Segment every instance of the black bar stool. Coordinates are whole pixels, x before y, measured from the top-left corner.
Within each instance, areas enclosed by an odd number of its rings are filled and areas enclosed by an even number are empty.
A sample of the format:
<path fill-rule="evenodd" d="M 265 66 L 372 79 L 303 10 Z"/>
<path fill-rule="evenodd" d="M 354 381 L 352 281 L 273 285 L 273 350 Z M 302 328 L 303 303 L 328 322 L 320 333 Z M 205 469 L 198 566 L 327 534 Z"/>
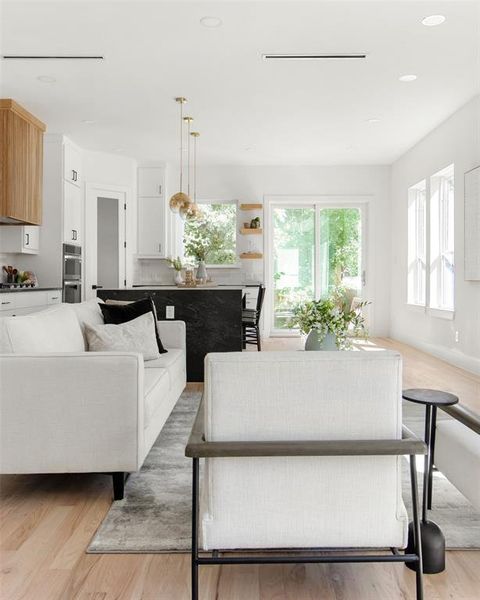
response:
<path fill-rule="evenodd" d="M 243 308 L 242 313 L 243 348 L 245 349 L 247 344 L 253 344 L 257 346 L 257 350 L 261 352 L 261 339 L 259 326 L 265 291 L 265 286 L 259 284 L 257 298 L 256 309 L 251 309 Z"/>

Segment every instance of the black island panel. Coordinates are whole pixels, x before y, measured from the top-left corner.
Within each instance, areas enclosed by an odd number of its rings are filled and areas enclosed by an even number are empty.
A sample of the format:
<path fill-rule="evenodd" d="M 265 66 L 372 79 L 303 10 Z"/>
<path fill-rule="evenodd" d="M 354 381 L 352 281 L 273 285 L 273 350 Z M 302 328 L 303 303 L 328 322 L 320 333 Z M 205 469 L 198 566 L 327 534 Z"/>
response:
<path fill-rule="evenodd" d="M 210 352 L 223 352 L 242 351 L 242 289 L 146 289 L 141 289 L 119 289 L 115 290 L 101 289 L 97 290 L 97 296 L 103 300 L 134 301 L 149 297 L 153 298 L 159 320 L 166 320 L 166 306 L 174 306 L 174 319 L 186 322 L 187 378 L 189 382 L 204 382 L 204 359 L 206 354 Z"/>

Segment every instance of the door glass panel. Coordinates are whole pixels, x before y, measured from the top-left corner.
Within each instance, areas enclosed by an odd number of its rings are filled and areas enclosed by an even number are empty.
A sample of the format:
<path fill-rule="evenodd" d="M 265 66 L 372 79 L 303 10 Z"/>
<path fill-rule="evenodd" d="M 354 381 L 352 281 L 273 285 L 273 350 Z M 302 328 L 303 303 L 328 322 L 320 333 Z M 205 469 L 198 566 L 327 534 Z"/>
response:
<path fill-rule="evenodd" d="M 328 208 L 320 210 L 320 231 L 319 264 L 320 270 L 319 297 L 329 297 L 336 288 L 340 286 L 346 289 L 350 296 L 359 296 L 361 291 L 361 247 L 362 243 L 361 236 L 361 214 L 359 208 Z"/>
<path fill-rule="evenodd" d="M 286 208 L 274 207 L 273 212 L 273 230 L 274 292 L 273 297 L 274 329 L 289 329 L 289 320 L 292 315 L 292 308 L 300 302 L 315 298 L 315 207 L 299 208 Z"/>

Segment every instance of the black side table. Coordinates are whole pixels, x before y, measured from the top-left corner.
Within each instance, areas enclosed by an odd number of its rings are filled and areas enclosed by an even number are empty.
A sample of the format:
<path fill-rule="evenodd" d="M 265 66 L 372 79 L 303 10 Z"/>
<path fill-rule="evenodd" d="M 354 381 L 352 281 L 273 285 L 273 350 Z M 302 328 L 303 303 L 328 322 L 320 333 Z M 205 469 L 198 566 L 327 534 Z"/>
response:
<path fill-rule="evenodd" d="M 407 400 L 419 404 L 425 405 L 425 441 L 428 451 L 425 456 L 423 484 L 422 519 L 421 523 L 424 573 L 437 573 L 443 571 L 445 567 L 445 542 L 443 534 L 438 526 L 432 521 L 428 521 L 428 511 L 432 505 L 432 488 L 436 427 L 437 408 L 456 404 L 460 400 L 453 394 L 439 390 L 425 389 L 408 389 L 403 391 L 402 397 Z"/>

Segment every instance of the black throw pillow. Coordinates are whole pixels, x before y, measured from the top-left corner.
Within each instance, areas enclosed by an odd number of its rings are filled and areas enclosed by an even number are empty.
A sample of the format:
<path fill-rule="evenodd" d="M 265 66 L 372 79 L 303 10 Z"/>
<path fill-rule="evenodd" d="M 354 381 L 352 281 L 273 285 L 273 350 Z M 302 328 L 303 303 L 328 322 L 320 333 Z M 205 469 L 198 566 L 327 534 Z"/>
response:
<path fill-rule="evenodd" d="M 119 324 L 127 322 L 149 312 L 153 313 L 155 324 L 155 331 L 159 353 L 165 353 L 168 351 L 164 348 L 158 333 L 156 309 L 153 300 L 149 297 L 144 299 L 126 304 L 113 304 L 99 303 L 103 316 L 105 324 Z"/>

